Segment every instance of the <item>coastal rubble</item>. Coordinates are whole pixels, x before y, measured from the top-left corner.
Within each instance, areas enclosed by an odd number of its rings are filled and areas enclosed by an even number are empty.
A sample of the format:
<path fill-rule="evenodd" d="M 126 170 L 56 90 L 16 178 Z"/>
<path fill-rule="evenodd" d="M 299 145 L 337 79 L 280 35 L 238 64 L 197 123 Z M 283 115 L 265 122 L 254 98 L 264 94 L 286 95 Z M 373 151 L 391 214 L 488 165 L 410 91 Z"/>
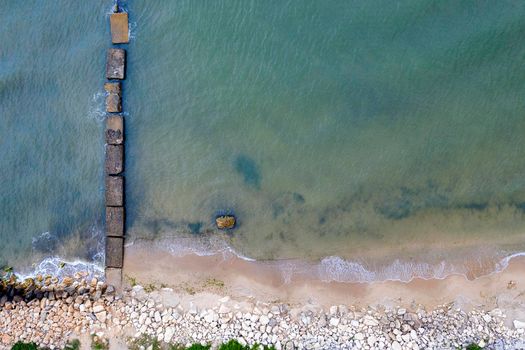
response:
<path fill-rule="evenodd" d="M 525 333 L 522 320 L 514 320 L 514 327 L 504 325 L 505 313 L 499 309 L 488 311 L 477 309 L 467 312 L 457 308 L 452 304 L 443 305 L 429 311 L 418 305 L 412 309 L 375 307 L 361 308 L 343 305 L 333 306 L 326 310 L 314 305 L 295 307 L 285 304 L 273 304 L 217 297 L 215 306 L 202 308 L 196 303 L 184 304 L 181 297 L 168 288 L 147 292 L 139 285 L 116 296 L 114 288 L 94 279 L 90 281 L 68 276 L 61 281 L 50 276 L 40 277 L 22 282 L 4 281 L 0 290 L 0 349 L 7 349 L 18 340 L 35 342 L 39 345 L 53 349 L 63 347 L 68 339 L 95 333 L 99 338 L 114 339 L 136 339 L 147 336 L 160 342 L 185 345 L 196 342 L 217 345 L 236 338 L 241 344 L 272 344 L 277 349 L 453 349 L 474 343 L 482 347 L 501 349 L 514 349 L 524 345 Z M 169 302 L 165 301 L 165 295 L 170 295 Z"/>

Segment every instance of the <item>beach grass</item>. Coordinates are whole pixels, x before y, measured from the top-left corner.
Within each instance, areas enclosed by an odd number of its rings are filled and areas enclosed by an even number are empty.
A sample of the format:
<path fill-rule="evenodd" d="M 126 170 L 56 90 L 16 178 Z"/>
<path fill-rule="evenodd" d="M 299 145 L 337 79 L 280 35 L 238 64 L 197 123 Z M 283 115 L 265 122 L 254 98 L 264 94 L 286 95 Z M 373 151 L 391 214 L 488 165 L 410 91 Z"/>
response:
<path fill-rule="evenodd" d="M 148 348 L 152 350 L 209 350 L 211 347 L 210 343 L 205 345 L 197 343 L 187 346 L 179 344 L 166 344 L 162 343 L 156 338 L 144 334 L 143 336 L 130 342 L 129 346 L 130 350 L 138 350 L 144 348 Z M 218 347 L 219 350 L 275 350 L 274 346 L 269 346 L 256 344 L 252 346 L 242 344 L 236 340 L 233 339 L 228 342 L 223 344 Z"/>

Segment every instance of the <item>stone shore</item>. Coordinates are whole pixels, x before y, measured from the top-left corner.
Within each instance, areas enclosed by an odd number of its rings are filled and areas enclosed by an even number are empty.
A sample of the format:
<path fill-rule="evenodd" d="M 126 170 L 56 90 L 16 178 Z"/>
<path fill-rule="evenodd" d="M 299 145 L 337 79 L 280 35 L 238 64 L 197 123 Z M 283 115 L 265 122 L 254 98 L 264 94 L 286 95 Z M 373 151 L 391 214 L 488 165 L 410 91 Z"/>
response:
<path fill-rule="evenodd" d="M 40 277 L 41 284 L 35 281 L 23 283 L 37 285 L 37 289 L 33 288 L 30 295 L 6 287 L 5 281 L 0 302 L 0 349 L 7 349 L 18 340 L 34 342 L 43 347 L 54 349 L 63 347 L 67 340 L 92 335 L 109 340 L 111 348 L 123 348 L 113 345 L 118 338 L 121 344 L 147 335 L 162 342 L 175 344 L 206 343 L 216 345 L 235 338 L 242 343 L 272 344 L 278 349 L 455 349 L 474 343 L 490 349 L 519 349 L 525 347 L 525 323 L 515 319 L 508 328 L 504 312 L 498 309 L 486 311 L 476 309 L 466 312 L 449 305 L 444 305 L 430 311 L 415 305 L 412 311 L 404 308 L 389 309 L 369 307 L 365 309 L 341 305 L 333 306 L 326 310 L 314 305 L 292 307 L 286 304 L 267 304 L 249 300 L 237 301 L 226 297 L 215 297 L 213 306 L 201 308 L 188 300 L 188 296 L 178 294 L 167 288 L 147 292 L 139 285 L 116 296 L 114 288 L 94 279 L 88 282 L 80 275 L 57 282 L 57 279 Z"/>

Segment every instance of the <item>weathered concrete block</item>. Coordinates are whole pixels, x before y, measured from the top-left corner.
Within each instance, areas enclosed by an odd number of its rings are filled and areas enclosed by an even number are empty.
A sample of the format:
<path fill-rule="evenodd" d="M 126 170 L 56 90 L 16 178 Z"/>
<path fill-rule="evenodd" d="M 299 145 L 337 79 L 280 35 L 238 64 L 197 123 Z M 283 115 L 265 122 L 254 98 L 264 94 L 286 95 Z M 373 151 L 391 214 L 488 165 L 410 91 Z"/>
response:
<path fill-rule="evenodd" d="M 105 89 L 107 93 L 111 94 L 112 93 L 119 94 L 120 96 L 121 92 L 121 83 L 119 82 L 109 82 L 104 84 L 104 89 Z"/>
<path fill-rule="evenodd" d="M 106 236 L 117 237 L 124 237 L 124 224 L 125 220 L 124 213 L 124 207 L 106 207 Z"/>
<path fill-rule="evenodd" d="M 111 29 L 112 43 L 116 44 L 121 43 L 129 43 L 129 31 L 128 18 L 128 14 L 124 12 L 120 13 L 115 13 L 110 16 L 110 25 Z"/>
<path fill-rule="evenodd" d="M 110 48 L 107 52 L 106 73 L 106 79 L 125 79 L 125 59 L 126 51 L 123 49 Z"/>
<path fill-rule="evenodd" d="M 124 205 L 124 178 L 121 176 L 107 176 L 105 183 L 106 187 L 105 194 L 106 206 L 111 207 L 119 207 Z"/>
<path fill-rule="evenodd" d="M 119 144 L 123 144 L 124 140 L 124 118 L 119 115 L 109 115 L 106 121 L 106 143 L 115 145 Z"/>
<path fill-rule="evenodd" d="M 122 270 L 123 269 L 119 268 L 106 267 L 105 272 L 106 283 L 111 286 L 115 287 L 117 293 L 120 294 L 122 291 Z"/>
<path fill-rule="evenodd" d="M 123 268 L 123 251 L 124 239 L 120 237 L 106 237 L 106 257 L 105 261 L 106 267 L 117 268 Z"/>
<path fill-rule="evenodd" d="M 105 83 L 103 88 L 107 91 L 106 102 L 106 111 L 111 113 L 120 112 L 122 111 L 121 94 L 121 83 L 119 82 L 117 83 Z"/>
<path fill-rule="evenodd" d="M 105 170 L 107 175 L 117 175 L 123 172 L 124 168 L 124 145 L 107 145 L 106 147 Z"/>

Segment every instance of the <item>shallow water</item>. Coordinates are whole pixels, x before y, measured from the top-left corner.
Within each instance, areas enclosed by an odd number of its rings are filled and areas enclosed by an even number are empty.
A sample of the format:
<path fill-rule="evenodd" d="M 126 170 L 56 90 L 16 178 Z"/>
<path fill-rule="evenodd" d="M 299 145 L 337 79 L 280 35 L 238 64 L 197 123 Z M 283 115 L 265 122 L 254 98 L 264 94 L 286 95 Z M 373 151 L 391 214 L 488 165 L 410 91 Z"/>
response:
<path fill-rule="evenodd" d="M 164 237 L 201 236 L 198 246 L 216 233 L 212 221 L 218 213 L 231 212 L 237 214 L 239 227 L 224 237 L 239 254 L 258 259 L 293 258 L 319 259 L 334 255 L 361 261 L 406 259 L 439 263 L 454 254 L 476 256 L 481 248 L 485 254 L 505 255 L 524 248 L 524 170 L 524 72 L 517 58 L 525 52 L 523 17 L 524 3 L 446 2 L 335 1 L 327 3 L 294 1 L 276 2 L 239 1 L 229 2 L 150 2 L 133 0 L 129 3 L 137 26 L 130 48 L 131 74 L 127 83 L 128 129 L 128 175 L 129 230 L 134 237 Z"/>
<path fill-rule="evenodd" d="M 341 1 L 322 2 L 287 1 L 128 1 L 133 38 L 129 45 L 124 107 L 126 114 L 127 227 L 130 238 L 166 238 L 175 247 L 188 236 L 194 250 L 221 250 L 225 242 L 243 256 L 259 259 L 320 259 L 337 256 L 374 271 L 398 262 L 416 271 L 422 266 L 440 266 L 444 260 L 464 264 L 464 259 L 505 256 L 525 249 L 524 132 L 525 73 L 518 58 L 525 53 L 523 16 L 525 5 L 519 2 Z M 1 142 L 9 147 L 0 156 L 2 188 L 9 188 L 7 197 L 2 196 L 1 238 L 8 240 L 3 255 L 10 261 L 31 248 L 31 240 L 46 231 L 55 236 L 94 237 L 94 253 L 103 209 L 101 164 L 103 157 L 102 125 L 99 118 L 105 47 L 109 46 L 106 13 L 111 5 L 104 2 L 95 4 L 63 4 L 57 12 L 53 4 L 37 5 L 43 19 L 27 28 L 27 40 L 15 39 L 5 28 L 0 34 L 8 40 L 8 63 L 0 59 L 0 105 L 9 122 L 0 127 Z M 213 223 L 215 215 L 234 212 L 239 221 L 236 229 L 226 234 L 216 232 Z M 21 26 L 22 5 L 5 5 L 1 15 Z M 35 33 L 48 32 L 67 39 L 44 44 Z M 33 165 L 19 170 L 12 166 L 25 157 Z M 30 75 L 34 67 L 47 67 L 46 75 Z M 53 28 L 57 16 L 70 27 Z M 11 85 L 26 76 L 33 83 L 29 84 Z M 63 249 L 73 256 L 81 254 L 70 250 L 78 239 Z M 57 252 L 57 246 L 46 243 L 44 251 Z M 26 99 L 34 102 L 20 107 Z M 36 53 L 26 56 L 29 47 Z"/>

